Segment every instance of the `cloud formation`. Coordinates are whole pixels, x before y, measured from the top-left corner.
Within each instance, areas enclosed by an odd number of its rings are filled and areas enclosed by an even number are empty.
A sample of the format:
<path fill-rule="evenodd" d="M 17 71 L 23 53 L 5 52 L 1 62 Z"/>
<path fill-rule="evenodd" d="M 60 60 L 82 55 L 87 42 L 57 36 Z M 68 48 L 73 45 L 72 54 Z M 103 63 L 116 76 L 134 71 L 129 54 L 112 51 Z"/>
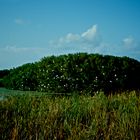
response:
<path fill-rule="evenodd" d="M 127 37 L 126 37 L 118 42 L 114 43 L 107 42 L 101 38 L 97 25 L 93 25 L 92 27 L 88 29 L 84 32 L 75 34 L 73 33 L 69 33 L 66 35 L 55 40 L 50 41 L 46 47 L 38 46 L 40 47 L 29 47 L 14 45 L 8 45 L 4 47 L 0 47 L 0 55 L 2 59 L 0 59 L 0 69 L 5 68 L 13 67 L 14 66 L 18 66 L 25 63 L 32 62 L 36 61 L 45 56 L 54 55 L 82 52 L 93 53 L 98 53 L 106 55 L 125 56 L 131 57 L 140 60 L 140 44 L 132 35 Z"/>
<path fill-rule="evenodd" d="M 63 43 L 61 44 L 66 43 L 76 42 L 80 40 L 80 36 L 77 34 L 68 33 L 65 37 L 58 38 L 60 39 L 56 42 L 60 44 Z"/>
<path fill-rule="evenodd" d="M 19 25 L 29 24 L 30 22 L 21 18 L 17 18 L 14 20 L 14 24 L 15 23 Z"/>
<path fill-rule="evenodd" d="M 16 18 L 18 19 L 16 19 L 13 21 L 17 24 L 21 24 L 19 25 L 24 24 L 24 21 L 22 19 Z"/>
<path fill-rule="evenodd" d="M 133 44 L 134 40 L 132 37 L 130 37 L 123 39 L 123 41 L 124 45 L 128 46 Z"/>
<path fill-rule="evenodd" d="M 136 51 L 134 52 L 139 51 L 140 51 L 140 43 L 138 41 L 137 42 L 133 36 L 129 36 L 129 37 L 124 38 L 122 42 L 124 48 L 130 51 Z"/>
<path fill-rule="evenodd" d="M 8 45 L 4 47 L 0 47 L 0 58 L 1 56 L 0 63 L 0 69 L 6 68 L 10 68 L 19 66 L 26 63 L 31 63 L 35 61 L 37 61 L 41 58 L 47 55 L 49 55 L 50 52 L 49 51 L 47 48 L 39 47 L 33 48 L 35 47 L 21 47 L 20 45 L 20 47 L 16 45 Z"/>
<path fill-rule="evenodd" d="M 98 30 L 98 26 L 97 25 L 93 25 L 92 27 L 88 29 L 84 32 L 80 34 L 67 33 L 69 34 L 65 35 L 67 36 L 61 37 L 57 40 L 50 41 L 50 46 L 56 47 L 60 49 L 62 49 L 66 51 L 67 51 L 67 50 L 72 52 L 79 51 L 79 52 L 81 51 L 85 51 L 90 52 L 95 49 L 95 51 L 97 46 L 98 48 L 101 44 L 101 37 Z"/>
<path fill-rule="evenodd" d="M 139 58 L 138 55 L 140 51 L 140 43 L 138 43 L 132 35 L 125 38 L 121 41 L 114 44 L 112 44 L 109 42 L 104 41 L 101 36 L 98 27 L 98 25 L 94 25 L 88 29 L 84 32 L 79 34 L 68 33 L 66 36 L 62 37 L 57 40 L 53 41 L 50 42 L 50 46 L 56 50 L 60 50 L 58 52 L 70 53 L 81 52 L 96 53 L 113 55 L 120 56 L 126 56 Z"/>
<path fill-rule="evenodd" d="M 97 41 L 95 40 L 98 36 L 97 25 L 93 25 L 93 26 L 83 33 L 81 35 L 82 38 L 88 41 L 92 41 L 90 42 Z"/>

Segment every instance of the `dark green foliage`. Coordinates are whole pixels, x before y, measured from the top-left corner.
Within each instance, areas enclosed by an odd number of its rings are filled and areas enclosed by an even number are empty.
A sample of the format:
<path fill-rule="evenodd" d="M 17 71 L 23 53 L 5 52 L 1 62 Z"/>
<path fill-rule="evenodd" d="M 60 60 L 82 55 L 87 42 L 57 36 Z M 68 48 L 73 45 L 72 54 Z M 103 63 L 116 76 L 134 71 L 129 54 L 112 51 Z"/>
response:
<path fill-rule="evenodd" d="M 10 70 L 4 69 L 5 70 L 0 70 L 0 87 L 3 87 L 4 86 L 3 79 L 3 78 L 9 74 L 10 72 Z"/>
<path fill-rule="evenodd" d="M 26 64 L 22 66 L 15 69 L 10 70 L 10 74 L 5 79 L 5 86 L 9 88 L 24 90 L 31 90 L 55 92 L 60 93 L 78 92 L 82 94 L 86 92 L 91 93 L 98 91 L 104 91 L 105 93 L 114 92 L 120 90 L 126 90 L 139 89 L 140 87 L 139 82 L 140 84 L 140 63 L 136 60 L 125 57 L 105 56 L 97 54 L 77 53 L 78 54 L 73 54 L 57 56 L 45 57 L 39 62 L 32 64 Z"/>
<path fill-rule="evenodd" d="M 36 71 L 37 73 L 36 65 L 34 64 L 26 64 L 24 65 L 23 65 L 17 68 L 11 70 L 9 75 L 4 79 L 5 83 L 5 85 L 7 88 L 19 90 L 36 90 L 37 80 L 37 76 Z"/>

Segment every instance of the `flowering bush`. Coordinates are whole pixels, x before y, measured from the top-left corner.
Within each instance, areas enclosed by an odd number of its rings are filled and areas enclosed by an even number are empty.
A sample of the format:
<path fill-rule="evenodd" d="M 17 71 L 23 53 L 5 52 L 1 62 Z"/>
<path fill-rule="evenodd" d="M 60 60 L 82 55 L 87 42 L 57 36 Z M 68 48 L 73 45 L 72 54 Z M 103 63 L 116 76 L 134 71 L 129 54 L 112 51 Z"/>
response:
<path fill-rule="evenodd" d="M 105 56 L 97 54 L 77 53 L 78 54 L 73 54 L 57 56 L 45 57 L 38 62 L 30 64 L 26 64 L 11 70 L 9 75 L 4 79 L 5 86 L 8 88 L 23 90 L 32 90 L 39 91 L 63 93 L 76 92 L 82 93 L 87 92 L 93 93 L 95 91 L 103 91 L 106 93 L 118 90 L 122 90 L 139 89 L 140 87 L 139 82 L 140 84 L 140 63 L 133 59 L 126 57 L 118 57 L 105 55 Z"/>

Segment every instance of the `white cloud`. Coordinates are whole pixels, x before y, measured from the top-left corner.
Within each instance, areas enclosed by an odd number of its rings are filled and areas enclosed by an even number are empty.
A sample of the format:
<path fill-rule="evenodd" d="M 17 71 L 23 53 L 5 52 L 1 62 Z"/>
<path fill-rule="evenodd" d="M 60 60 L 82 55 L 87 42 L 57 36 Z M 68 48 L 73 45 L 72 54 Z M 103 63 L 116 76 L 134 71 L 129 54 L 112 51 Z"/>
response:
<path fill-rule="evenodd" d="M 98 34 L 97 29 L 97 25 L 94 25 L 85 32 L 81 34 L 81 37 L 89 41 L 94 41 Z"/>
<path fill-rule="evenodd" d="M 50 41 L 50 46 L 55 48 L 59 48 L 59 50 L 62 49 L 60 50 L 71 51 L 87 51 L 91 52 L 89 51 L 94 51 L 95 48 L 99 46 L 100 46 L 101 41 L 101 37 L 98 31 L 97 26 L 98 25 L 94 25 L 86 31 L 80 34 L 77 34 L 69 33 L 65 36 L 60 38 L 59 39 L 54 41 Z"/>
<path fill-rule="evenodd" d="M 133 52 L 135 51 L 135 52 L 140 50 L 140 44 L 133 36 L 129 36 L 129 37 L 124 38 L 122 42 L 122 46 L 125 50 Z"/>
<path fill-rule="evenodd" d="M 74 34 L 71 33 L 67 34 L 66 38 L 66 42 L 70 43 L 69 42 L 77 41 L 81 38 L 80 37 L 78 34 Z"/>
<path fill-rule="evenodd" d="M 31 63 L 35 61 L 37 61 L 41 58 L 47 55 L 53 55 L 53 54 L 50 50 L 50 48 L 36 47 L 37 48 L 31 47 L 19 47 L 16 45 L 8 45 L 4 47 L 0 47 L 0 69 L 16 67 L 23 64 L 27 63 Z"/>
<path fill-rule="evenodd" d="M 43 52 L 46 53 L 44 52 L 48 51 L 47 48 L 39 47 L 17 47 L 17 45 L 7 45 L 6 47 L 2 48 L 1 47 L 1 51 L 5 51 L 3 52 L 8 53 L 19 55 L 27 53 L 28 55 L 30 53 L 34 55 L 35 53 L 36 55 Z"/>
<path fill-rule="evenodd" d="M 30 48 L 20 48 L 15 45 L 8 45 L 5 47 L 5 51 L 9 51 L 15 53 L 26 51 L 30 50 L 28 49 Z"/>
<path fill-rule="evenodd" d="M 107 42 L 103 40 L 102 39 L 98 29 L 98 27 L 97 25 L 93 25 L 92 27 L 88 29 L 84 32 L 80 34 L 76 34 L 70 33 L 63 37 L 62 37 L 55 41 L 51 41 L 51 42 L 50 46 L 54 47 L 52 48 L 59 51 L 56 52 L 61 53 L 61 52 L 68 53 L 82 52 L 95 53 L 106 54 L 111 55 L 122 56 L 126 56 L 140 59 L 140 58 L 138 55 L 140 51 L 140 43 L 137 42 L 133 36 L 129 36 L 123 39 L 121 40 L 123 41 L 113 43 Z"/>
<path fill-rule="evenodd" d="M 77 34 L 68 33 L 65 37 L 58 38 L 60 39 L 56 42 L 60 44 L 63 43 L 61 44 L 65 43 L 69 43 L 77 41 L 80 39 L 80 36 Z M 52 40 L 52 42 L 53 42 L 53 41 Z"/>
<path fill-rule="evenodd" d="M 23 19 L 20 19 L 18 18 L 13 21 L 17 24 L 21 24 L 19 25 L 23 24 L 24 24 L 24 23 Z"/>
<path fill-rule="evenodd" d="M 131 36 L 129 37 L 128 37 L 124 39 L 123 38 L 123 42 L 124 46 L 129 46 L 127 47 L 132 46 L 135 44 L 135 41 L 133 37 Z"/>
<path fill-rule="evenodd" d="M 14 20 L 14 24 L 15 23 L 19 25 L 29 24 L 31 22 L 29 21 L 21 18 L 17 18 Z"/>

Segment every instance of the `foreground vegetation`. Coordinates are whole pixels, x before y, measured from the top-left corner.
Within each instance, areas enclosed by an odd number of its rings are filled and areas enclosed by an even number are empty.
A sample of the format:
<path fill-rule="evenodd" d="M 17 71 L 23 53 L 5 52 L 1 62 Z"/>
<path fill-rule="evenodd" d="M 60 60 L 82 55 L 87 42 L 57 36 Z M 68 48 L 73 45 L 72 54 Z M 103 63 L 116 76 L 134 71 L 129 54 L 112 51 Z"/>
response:
<path fill-rule="evenodd" d="M 77 95 L 69 96 L 50 96 L 43 94 L 40 96 L 34 96 L 32 92 L 32 94 L 25 94 L 13 96 L 9 96 L 4 100 L 0 102 L 0 140 L 16 140 L 20 139 L 39 140 L 49 139 L 51 140 L 55 139 L 81 140 L 90 140 L 97 139 L 101 140 L 104 139 L 106 140 L 111 139 L 116 140 L 114 139 L 133 140 L 140 139 L 140 98 L 135 91 L 115 95 L 105 96 L 102 92 L 94 96 L 81 96 Z"/>

